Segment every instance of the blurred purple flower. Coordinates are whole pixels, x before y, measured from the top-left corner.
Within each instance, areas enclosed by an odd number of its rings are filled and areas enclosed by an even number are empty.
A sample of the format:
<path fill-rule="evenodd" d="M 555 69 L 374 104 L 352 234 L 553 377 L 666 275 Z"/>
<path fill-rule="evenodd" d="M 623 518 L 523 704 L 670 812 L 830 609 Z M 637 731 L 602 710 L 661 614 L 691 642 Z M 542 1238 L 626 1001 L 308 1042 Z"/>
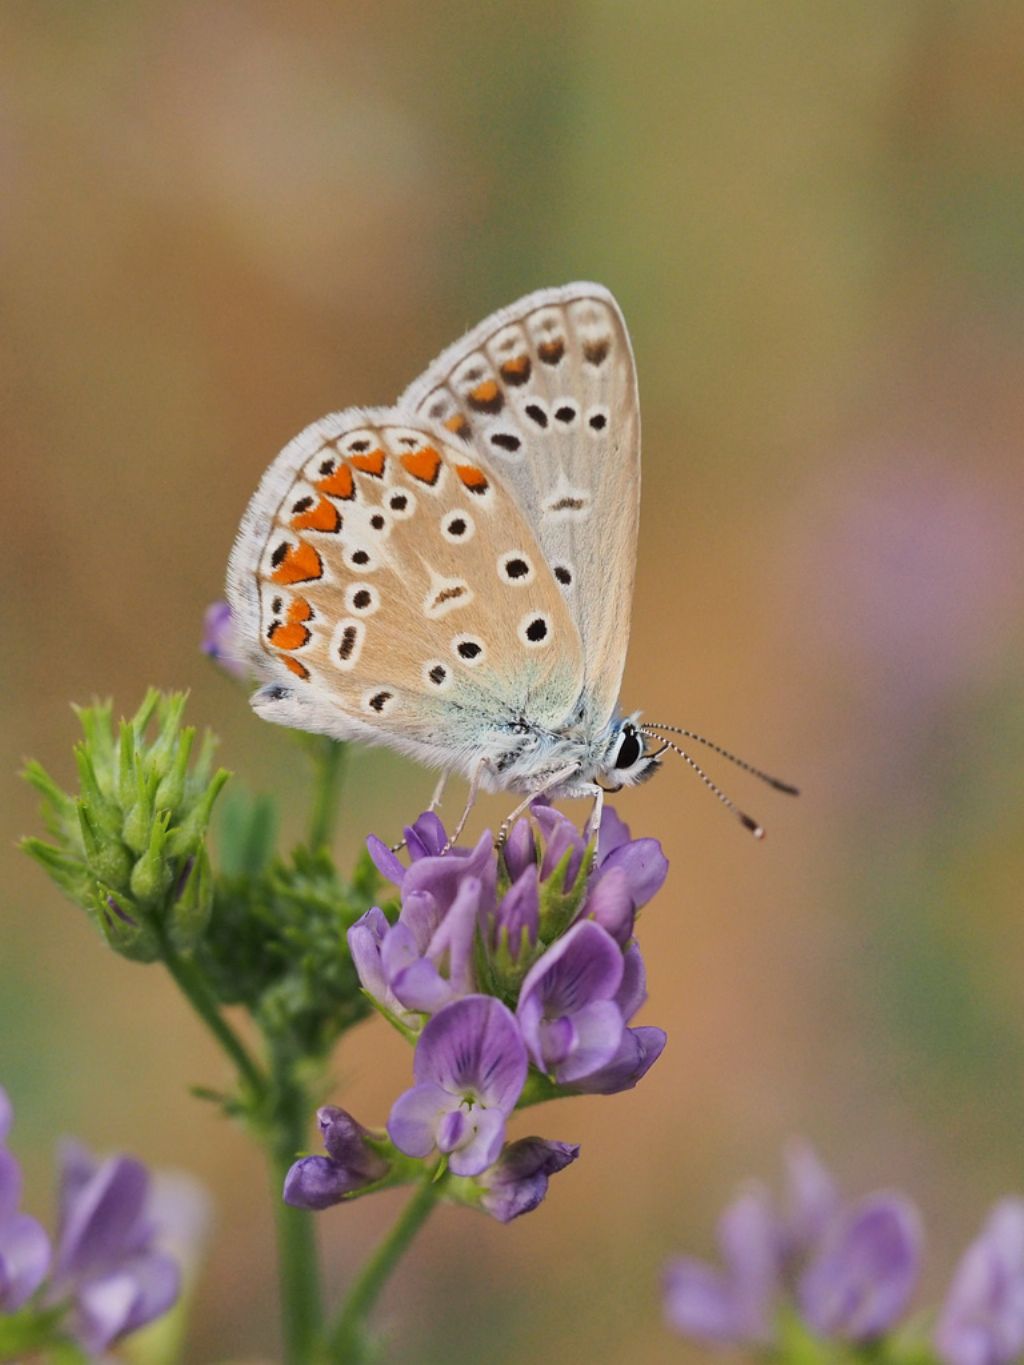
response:
<path fill-rule="evenodd" d="M 595 923 L 585 921 L 574 926 L 535 963 L 523 981 L 516 1014 L 534 1064 L 560 1083 L 571 1083 L 601 1069 L 616 1056 L 624 1028 L 623 1014 L 615 998 L 624 979 L 623 953 L 613 938 Z"/>
<path fill-rule="evenodd" d="M 1009 1365 L 1024 1352 L 1024 1200 L 1006 1199 L 993 1208 L 978 1238 L 967 1249 L 958 1266 L 936 1328 L 935 1345 L 940 1358 L 948 1365 Z"/>
<path fill-rule="evenodd" d="M 80 1143 L 69 1142 L 63 1146 L 59 1202 L 59 1233 L 50 1295 L 56 1301 L 73 1298 L 72 1326 L 75 1336 L 89 1353 L 105 1351 L 113 1342 L 154 1320 L 172 1307 L 181 1289 L 178 1263 L 156 1248 L 160 1231 L 151 1215 L 150 1174 L 140 1162 L 128 1157 L 111 1157 L 99 1163 Z"/>
<path fill-rule="evenodd" d="M 446 1006 L 426 1025 L 417 1043 L 414 1060 L 414 1076 L 417 1084 L 394 1103 L 388 1122 L 388 1132 L 395 1145 L 409 1156 L 424 1158 L 436 1148 L 449 1157 L 449 1167 L 455 1175 L 478 1175 L 495 1162 L 503 1142 L 507 1117 L 515 1107 L 527 1075 L 527 1051 L 514 1016 L 501 1002 L 489 996 L 469 995 Z"/>
<path fill-rule="evenodd" d="M 771 1340 L 774 1300 L 779 1284 L 778 1224 L 768 1192 L 761 1185 L 752 1184 L 725 1210 L 718 1224 L 717 1240 L 725 1267 L 720 1270 L 698 1259 L 683 1257 L 672 1261 L 666 1269 L 663 1286 L 664 1313 L 670 1326 L 682 1335 L 714 1345 L 754 1345 Z"/>
<path fill-rule="evenodd" d="M 322 1210 L 340 1202 L 346 1195 L 382 1179 L 389 1171 L 389 1162 L 367 1142 L 369 1132 L 343 1109 L 325 1105 L 317 1111 L 317 1118 L 327 1156 L 313 1155 L 301 1158 L 292 1165 L 285 1178 L 283 1196 L 288 1205 L 312 1210 Z"/>
<path fill-rule="evenodd" d="M 536 1208 L 546 1196 L 550 1176 L 562 1170 L 577 1158 L 580 1150 L 578 1145 L 529 1137 L 507 1145 L 496 1163 L 480 1177 L 480 1183 L 484 1191 L 481 1198 L 481 1206 L 498 1221 L 505 1223 Z"/>
<path fill-rule="evenodd" d="M 244 660 L 244 654 L 236 635 L 230 607 L 226 601 L 216 601 L 209 606 L 204 614 L 203 633 L 200 647 L 202 652 L 212 659 L 226 672 L 235 678 L 244 679 L 249 675 L 250 670 Z"/>
<path fill-rule="evenodd" d="M 0 1313 L 13 1312 L 22 1306 L 39 1287 L 49 1268 L 51 1254 L 49 1240 L 41 1225 L 28 1215 L 19 1212 L 22 1184 L 21 1167 L 4 1145 L 13 1120 L 13 1112 L 6 1092 L 0 1086 Z"/>
<path fill-rule="evenodd" d="M 841 1213 L 828 1227 L 819 1251 L 800 1279 L 797 1294 L 804 1319 L 814 1331 L 824 1337 L 864 1343 L 882 1336 L 903 1316 L 918 1280 L 922 1247 L 922 1232 L 917 1210 L 899 1194 L 877 1194 Z"/>
<path fill-rule="evenodd" d="M 788 1144 L 785 1153 L 786 1184 L 785 1189 L 785 1208 L 780 1227 L 780 1239 L 786 1261 L 791 1265 L 808 1254 L 818 1245 L 831 1221 L 837 1216 L 841 1208 L 840 1194 L 834 1178 L 808 1143 L 795 1139 Z"/>

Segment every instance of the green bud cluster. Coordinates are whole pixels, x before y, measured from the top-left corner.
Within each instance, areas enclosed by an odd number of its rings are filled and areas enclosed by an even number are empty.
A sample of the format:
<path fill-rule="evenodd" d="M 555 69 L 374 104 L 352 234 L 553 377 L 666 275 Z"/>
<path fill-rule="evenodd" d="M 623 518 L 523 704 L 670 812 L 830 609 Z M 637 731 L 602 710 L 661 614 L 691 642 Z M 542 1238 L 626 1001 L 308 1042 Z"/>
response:
<path fill-rule="evenodd" d="M 135 715 L 114 729 L 111 702 L 76 709 L 84 736 L 74 749 L 79 781 L 78 795 L 65 793 L 37 761 L 28 763 L 24 775 L 41 795 L 43 817 L 53 843 L 29 837 L 22 845 L 74 902 L 84 908 L 112 948 L 130 959 L 146 962 L 159 958 L 164 935 L 178 951 L 190 952 L 206 929 L 213 903 L 213 880 L 204 840 L 214 803 L 229 775 L 223 768 L 213 772 L 213 738 L 205 736 L 193 761 L 196 730 L 180 725 L 186 696 L 150 690 Z"/>
<path fill-rule="evenodd" d="M 340 1034 L 371 1012 L 348 952 L 346 931 L 378 899 L 380 877 L 366 853 L 361 856 L 350 881 L 341 879 L 327 851 L 299 848 L 288 859 L 273 855 L 274 817 L 269 802 L 238 796 L 226 806 L 218 840 L 223 871 L 217 880 L 213 914 L 197 953 L 197 962 L 221 1004 L 245 1006 L 267 1037 L 296 1056 L 324 1058 Z"/>

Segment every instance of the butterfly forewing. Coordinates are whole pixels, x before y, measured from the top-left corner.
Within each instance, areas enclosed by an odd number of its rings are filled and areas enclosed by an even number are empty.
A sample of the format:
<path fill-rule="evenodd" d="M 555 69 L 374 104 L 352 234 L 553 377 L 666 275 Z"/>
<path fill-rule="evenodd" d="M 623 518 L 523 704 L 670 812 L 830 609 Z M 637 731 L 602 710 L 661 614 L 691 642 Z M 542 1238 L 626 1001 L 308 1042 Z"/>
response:
<path fill-rule="evenodd" d="M 634 361 L 624 321 L 612 295 L 596 284 L 577 284 L 538 292 L 493 315 L 439 357 L 398 402 L 441 424 L 480 459 L 490 460 L 508 486 L 533 530 L 581 636 L 585 664 L 584 701 L 587 727 L 599 728 L 615 710 L 627 648 L 639 513 L 640 481 L 640 421 Z"/>
<path fill-rule="evenodd" d="M 262 676 L 286 679 L 299 704 L 320 716 L 331 733 L 342 734 L 348 717 L 353 731 L 441 749 L 455 744 L 471 749 L 474 734 L 527 717 L 541 724 L 559 725 L 575 705 L 582 685 L 582 657 L 577 627 L 526 518 L 492 464 L 439 427 L 399 409 L 353 410 L 318 421 L 287 447 L 267 472 L 243 523 L 229 573 L 229 592 L 242 637 L 258 644 L 254 662 Z"/>

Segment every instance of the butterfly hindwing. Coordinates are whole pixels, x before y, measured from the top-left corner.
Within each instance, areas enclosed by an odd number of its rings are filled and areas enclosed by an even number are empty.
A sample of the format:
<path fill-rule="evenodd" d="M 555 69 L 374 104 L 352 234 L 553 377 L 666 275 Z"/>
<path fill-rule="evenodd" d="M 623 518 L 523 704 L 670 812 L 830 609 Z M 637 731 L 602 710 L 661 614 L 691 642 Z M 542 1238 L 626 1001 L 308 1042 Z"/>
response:
<path fill-rule="evenodd" d="M 596 284 L 575 284 L 536 292 L 491 316 L 442 354 L 399 400 L 400 406 L 441 424 L 500 472 L 534 532 L 579 630 L 584 654 L 586 725 L 600 728 L 613 712 L 618 698 L 627 647 L 639 517 L 640 479 L 640 423 L 635 368 L 626 326 L 611 293 Z"/>
<path fill-rule="evenodd" d="M 429 759 L 428 749 L 450 760 L 453 746 L 468 747 L 490 725 L 515 722 L 524 713 L 541 723 L 560 724 L 575 704 L 582 685 L 582 655 L 577 628 L 528 522 L 493 465 L 434 424 L 399 409 L 352 410 L 321 419 L 288 445 L 267 472 L 244 518 L 229 569 L 230 604 L 257 673 L 285 684 L 291 710 L 275 718 L 335 735 L 382 739 Z"/>

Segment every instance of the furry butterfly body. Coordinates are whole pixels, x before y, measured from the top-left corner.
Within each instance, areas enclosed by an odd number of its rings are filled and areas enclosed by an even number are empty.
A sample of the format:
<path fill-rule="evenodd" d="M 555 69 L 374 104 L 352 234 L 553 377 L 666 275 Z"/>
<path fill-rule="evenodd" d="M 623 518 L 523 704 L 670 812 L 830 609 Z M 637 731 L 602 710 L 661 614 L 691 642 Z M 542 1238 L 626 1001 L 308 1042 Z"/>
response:
<path fill-rule="evenodd" d="M 660 762 L 617 708 L 628 637 L 640 495 L 640 424 L 634 361 L 623 317 L 609 291 L 590 283 L 536 292 L 490 317 L 441 355 L 391 408 L 351 409 L 320 419 L 290 443 L 269 467 L 245 515 L 229 564 L 228 597 L 251 667 L 265 682 L 251 702 L 264 719 L 341 739 L 387 744 L 434 768 L 464 774 L 475 787 L 600 798 L 602 777 L 619 787 L 647 778 Z"/>

